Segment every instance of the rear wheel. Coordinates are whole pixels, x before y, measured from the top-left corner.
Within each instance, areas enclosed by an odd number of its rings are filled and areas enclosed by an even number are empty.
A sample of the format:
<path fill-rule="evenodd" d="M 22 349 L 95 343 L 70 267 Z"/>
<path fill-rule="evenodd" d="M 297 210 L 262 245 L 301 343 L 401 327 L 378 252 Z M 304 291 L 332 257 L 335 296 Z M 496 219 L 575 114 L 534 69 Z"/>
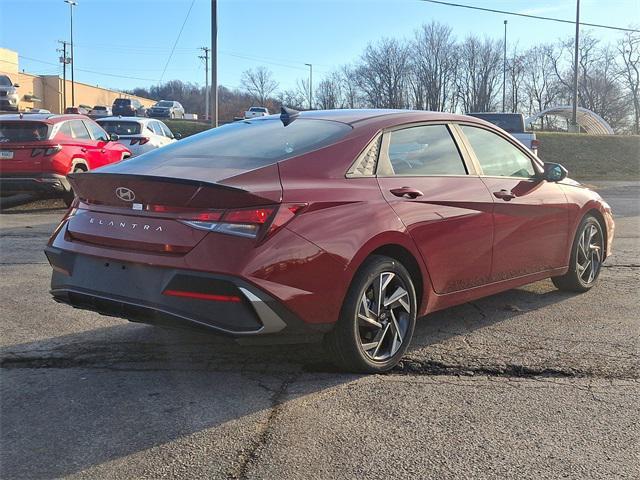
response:
<path fill-rule="evenodd" d="M 352 282 L 342 308 L 340 318 L 333 331 L 329 333 L 325 339 L 325 344 L 334 362 L 347 371 L 373 373 L 388 371 L 396 365 L 408 347 L 414 330 L 416 318 L 416 294 L 410 275 L 401 263 L 391 258 L 375 255 L 366 260 Z"/>
<path fill-rule="evenodd" d="M 557 288 L 561 290 L 577 292 L 585 292 L 592 288 L 599 276 L 604 256 L 604 237 L 602 227 L 595 217 L 591 215 L 586 215 L 578 227 L 573 244 L 571 253 L 569 270 L 565 275 L 557 277 L 553 277 L 552 281 Z"/>

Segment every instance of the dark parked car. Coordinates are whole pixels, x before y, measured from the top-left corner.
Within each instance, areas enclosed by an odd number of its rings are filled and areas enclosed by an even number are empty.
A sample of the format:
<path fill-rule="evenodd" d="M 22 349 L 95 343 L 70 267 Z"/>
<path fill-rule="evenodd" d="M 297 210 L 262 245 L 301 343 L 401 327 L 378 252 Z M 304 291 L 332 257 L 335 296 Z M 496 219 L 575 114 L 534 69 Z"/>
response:
<path fill-rule="evenodd" d="M 71 172 L 85 172 L 123 159 L 130 156 L 130 151 L 117 142 L 117 136 L 111 136 L 92 120 L 82 115 L 26 114 L 24 115 L 4 115 L 0 117 L 0 190 L 4 193 L 39 193 L 61 195 L 69 204 L 73 198 L 71 187 L 66 177 Z"/>
<path fill-rule="evenodd" d="M 333 360 L 350 371 L 386 372 L 400 360 L 412 337 L 417 316 L 550 277 L 559 289 L 583 293 L 596 283 L 603 261 L 611 252 L 614 226 L 610 207 L 596 193 L 566 178 L 567 171 L 558 164 L 543 163 L 514 138 L 487 122 L 471 117 L 420 111 L 348 110 L 297 112 L 284 109 L 281 115 L 228 124 L 196 135 L 128 161 L 69 178 L 80 196 L 49 242 L 46 253 L 53 268 L 51 293 L 60 302 L 138 321 L 200 325 L 235 336 L 286 334 L 322 335 Z"/>
<path fill-rule="evenodd" d="M 119 115 L 124 116 L 147 116 L 147 110 L 144 106 L 140 101 L 136 99 L 123 98 L 119 98 L 114 101 L 112 108 L 112 115 L 117 116 Z"/>
<path fill-rule="evenodd" d="M 158 102 L 147 110 L 148 116 L 158 118 L 166 118 L 175 119 L 173 118 L 183 119 L 185 114 L 185 110 L 180 103 L 176 101 L 163 100 Z"/>

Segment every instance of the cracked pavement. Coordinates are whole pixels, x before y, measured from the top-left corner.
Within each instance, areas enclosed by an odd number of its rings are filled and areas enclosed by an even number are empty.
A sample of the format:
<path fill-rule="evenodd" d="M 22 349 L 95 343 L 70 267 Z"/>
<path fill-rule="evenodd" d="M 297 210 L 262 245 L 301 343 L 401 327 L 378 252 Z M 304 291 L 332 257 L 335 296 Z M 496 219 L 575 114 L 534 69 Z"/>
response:
<path fill-rule="evenodd" d="M 62 212 L 59 202 L 41 202 L 0 214 L 0 271 L 3 279 L 0 351 L 0 428 L 1 442 L 0 475 L 3 479 L 88 478 L 301 478 L 476 478 L 640 478 L 640 312 L 638 286 L 640 278 L 640 184 L 636 182 L 593 182 L 615 211 L 617 227 L 613 256 L 607 260 L 599 285 L 584 295 L 560 293 L 547 280 L 434 314 L 419 321 L 412 347 L 392 374 L 375 376 L 337 374 L 318 345 L 240 345 L 228 339 L 193 330 L 172 330 L 132 323 L 56 304 L 48 297 L 49 267 L 41 250 Z"/>

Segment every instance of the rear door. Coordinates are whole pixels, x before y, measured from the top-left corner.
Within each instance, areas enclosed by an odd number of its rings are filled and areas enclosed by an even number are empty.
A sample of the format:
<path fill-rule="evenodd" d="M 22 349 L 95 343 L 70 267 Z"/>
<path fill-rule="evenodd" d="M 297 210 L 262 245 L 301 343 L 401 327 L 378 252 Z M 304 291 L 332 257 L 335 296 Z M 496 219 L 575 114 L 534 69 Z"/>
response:
<path fill-rule="evenodd" d="M 569 217 L 566 198 L 558 184 L 544 181 L 541 176 L 541 167 L 525 149 L 515 141 L 482 126 L 460 125 L 460 129 L 471 153 L 475 158 L 482 175 L 482 179 L 493 196 L 495 227 L 491 281 L 498 281 L 562 267 L 568 246 L 569 236 Z"/>
<path fill-rule="evenodd" d="M 464 151 L 459 149 L 454 139 L 455 133 L 448 124 L 425 124 L 397 129 L 384 133 L 377 174 L 380 187 L 385 198 L 405 225 L 416 243 L 428 268 L 434 290 L 441 295 L 485 284 L 489 281 L 493 239 L 492 198 L 484 183 L 476 174 L 473 164 L 464 161 Z"/>

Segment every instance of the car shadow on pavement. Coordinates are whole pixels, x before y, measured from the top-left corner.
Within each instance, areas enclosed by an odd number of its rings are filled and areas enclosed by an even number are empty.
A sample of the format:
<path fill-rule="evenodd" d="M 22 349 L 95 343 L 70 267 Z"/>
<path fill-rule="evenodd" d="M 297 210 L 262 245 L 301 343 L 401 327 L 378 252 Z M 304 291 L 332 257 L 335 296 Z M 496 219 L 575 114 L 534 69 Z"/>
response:
<path fill-rule="evenodd" d="M 355 381 L 359 376 L 336 373 L 324 355 L 320 345 L 239 345 L 229 339 L 197 331 L 118 323 L 114 326 L 7 347 L 0 350 L 2 368 L 1 441 L 1 478 L 49 478 L 63 476 L 89 469 L 133 455 L 150 455 L 164 446 L 212 429 L 221 449 L 230 448 L 265 420 L 274 406 L 295 397 L 282 394 L 288 384 L 304 373 L 322 376 L 325 390 Z M 567 298 L 566 294 L 546 289 L 541 292 L 519 289 L 440 312 L 419 321 L 414 349 L 423 349 L 521 315 L 523 310 L 546 307 Z M 319 388 L 317 382 L 306 382 L 296 388 L 295 398 L 312 394 Z M 231 456 L 239 454 L 236 450 L 225 453 Z"/>

